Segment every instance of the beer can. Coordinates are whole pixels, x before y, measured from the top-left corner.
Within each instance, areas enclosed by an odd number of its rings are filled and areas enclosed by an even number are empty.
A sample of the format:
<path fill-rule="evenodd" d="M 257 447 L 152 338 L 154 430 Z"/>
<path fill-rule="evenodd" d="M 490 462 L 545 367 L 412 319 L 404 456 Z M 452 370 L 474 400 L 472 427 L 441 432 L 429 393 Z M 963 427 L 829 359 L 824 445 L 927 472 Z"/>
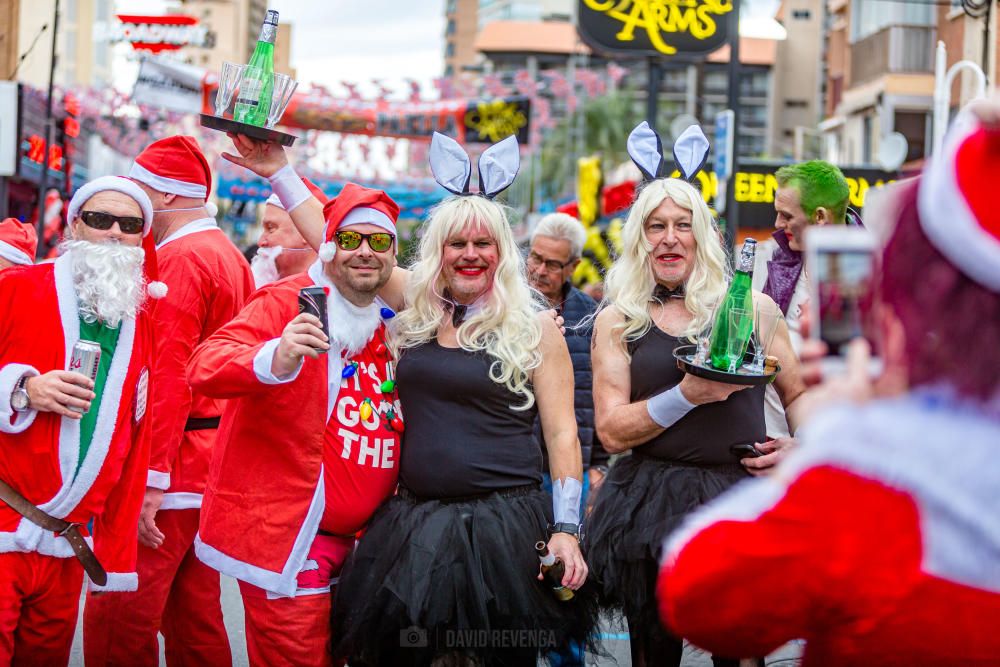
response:
<path fill-rule="evenodd" d="M 317 317 L 320 321 L 323 332 L 329 339 L 327 312 L 327 297 L 324 288 L 317 286 L 301 287 L 298 297 L 298 307 L 299 313 L 308 313 Z"/>
<path fill-rule="evenodd" d="M 101 345 L 95 342 L 86 340 L 80 340 L 74 345 L 68 370 L 80 373 L 88 377 L 92 382 L 96 382 L 101 355 Z M 76 407 L 71 407 L 72 410 L 85 414 L 83 409 Z"/>

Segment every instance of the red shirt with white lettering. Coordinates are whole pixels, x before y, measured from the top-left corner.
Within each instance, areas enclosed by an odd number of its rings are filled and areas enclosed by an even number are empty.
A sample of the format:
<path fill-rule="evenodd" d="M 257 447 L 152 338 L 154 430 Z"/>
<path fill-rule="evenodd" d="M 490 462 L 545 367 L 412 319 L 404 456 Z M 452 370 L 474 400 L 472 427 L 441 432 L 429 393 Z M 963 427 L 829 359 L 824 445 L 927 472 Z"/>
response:
<path fill-rule="evenodd" d="M 384 327 L 380 325 L 372 339 L 360 353 L 345 362 L 345 368 L 352 363 L 357 363 L 356 373 L 342 380 L 336 402 L 327 425 L 323 452 L 325 507 L 319 529 L 338 535 L 352 535 L 364 527 L 377 507 L 394 491 L 398 476 L 401 434 L 390 428 L 391 415 L 401 417 L 396 391 L 382 392 L 383 382 L 394 377 L 390 353 L 384 343 Z M 366 398 L 371 402 L 371 414 L 362 420 L 362 404 Z"/>

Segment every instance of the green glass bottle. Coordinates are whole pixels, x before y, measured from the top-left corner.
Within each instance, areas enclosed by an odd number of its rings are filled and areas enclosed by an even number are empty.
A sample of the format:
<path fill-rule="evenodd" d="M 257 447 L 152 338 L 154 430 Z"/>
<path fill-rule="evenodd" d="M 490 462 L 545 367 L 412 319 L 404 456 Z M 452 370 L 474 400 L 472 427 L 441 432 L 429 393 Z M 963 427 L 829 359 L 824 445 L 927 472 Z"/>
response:
<path fill-rule="evenodd" d="M 730 312 L 734 309 L 741 309 L 747 313 L 746 322 L 739 326 L 739 333 L 742 340 L 741 350 L 745 351 L 753 325 L 752 273 L 755 259 L 756 243 L 755 239 L 746 239 L 741 250 L 736 272 L 717 312 L 710 339 L 710 364 L 721 371 L 729 368 L 728 346 Z"/>
<path fill-rule="evenodd" d="M 270 108 L 273 83 L 274 44 L 277 32 L 278 20 L 278 11 L 268 10 L 261 29 L 260 36 L 250 60 L 240 86 L 240 90 L 234 110 L 234 121 L 265 127 Z"/>

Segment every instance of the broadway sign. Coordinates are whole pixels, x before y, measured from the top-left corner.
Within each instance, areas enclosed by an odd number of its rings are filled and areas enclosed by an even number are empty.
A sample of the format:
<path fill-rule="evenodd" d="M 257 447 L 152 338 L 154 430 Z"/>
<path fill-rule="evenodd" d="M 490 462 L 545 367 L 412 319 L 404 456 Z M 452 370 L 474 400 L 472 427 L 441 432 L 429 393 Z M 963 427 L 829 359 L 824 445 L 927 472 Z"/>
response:
<path fill-rule="evenodd" d="M 597 51 L 614 54 L 639 56 L 648 55 L 669 55 L 704 54 L 714 51 L 729 41 L 729 13 L 734 10 L 733 0 L 578 0 L 578 31 L 584 41 Z"/>

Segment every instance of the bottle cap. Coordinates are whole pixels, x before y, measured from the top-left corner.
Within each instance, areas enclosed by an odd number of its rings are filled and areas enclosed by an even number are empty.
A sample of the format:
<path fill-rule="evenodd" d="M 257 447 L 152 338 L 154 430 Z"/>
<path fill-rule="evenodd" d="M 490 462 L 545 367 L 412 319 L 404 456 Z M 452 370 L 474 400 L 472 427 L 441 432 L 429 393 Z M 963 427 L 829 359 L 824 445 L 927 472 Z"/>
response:
<path fill-rule="evenodd" d="M 274 10 L 267 10 L 265 18 L 264 23 L 272 25 L 277 26 L 279 21 L 279 15 L 278 11 Z"/>

